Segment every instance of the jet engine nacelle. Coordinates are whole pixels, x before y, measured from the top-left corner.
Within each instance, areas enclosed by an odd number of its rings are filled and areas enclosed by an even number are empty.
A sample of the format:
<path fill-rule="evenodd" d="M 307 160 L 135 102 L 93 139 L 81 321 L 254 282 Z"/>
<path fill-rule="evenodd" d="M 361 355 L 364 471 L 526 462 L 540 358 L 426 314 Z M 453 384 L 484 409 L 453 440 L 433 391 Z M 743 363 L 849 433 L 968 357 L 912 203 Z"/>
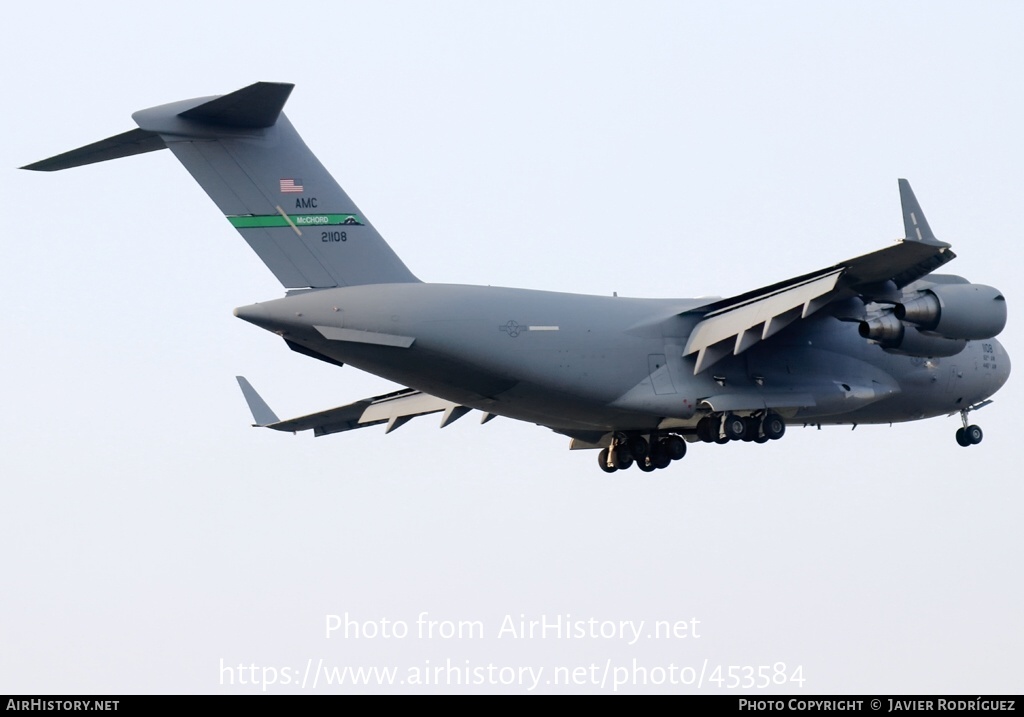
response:
<path fill-rule="evenodd" d="M 951 339 L 975 340 L 992 338 L 1001 332 L 1005 326 L 1007 315 L 1005 297 L 996 289 L 989 286 L 973 284 L 940 284 L 931 287 L 921 292 L 915 297 L 896 305 L 894 309 L 895 318 L 913 324 L 921 329 Z"/>
<path fill-rule="evenodd" d="M 900 320 L 891 312 L 868 321 L 862 321 L 859 326 L 860 335 L 878 343 L 886 352 L 919 357 L 946 357 L 958 354 L 966 347 L 966 339 L 954 339 L 922 332 L 912 324 Z"/>

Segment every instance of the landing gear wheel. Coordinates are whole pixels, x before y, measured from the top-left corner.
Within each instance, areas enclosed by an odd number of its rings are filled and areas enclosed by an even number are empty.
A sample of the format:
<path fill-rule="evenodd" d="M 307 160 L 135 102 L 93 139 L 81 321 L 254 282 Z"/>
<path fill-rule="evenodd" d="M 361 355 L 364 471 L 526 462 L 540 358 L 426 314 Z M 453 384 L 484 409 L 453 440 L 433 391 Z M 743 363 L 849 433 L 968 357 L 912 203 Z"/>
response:
<path fill-rule="evenodd" d="M 960 411 L 961 419 L 963 423 L 963 427 L 957 430 L 956 435 L 957 443 L 961 446 L 965 447 L 978 444 L 983 440 L 983 433 L 980 427 L 976 425 L 968 425 L 968 414 L 974 408 L 970 407 Z M 985 405 L 984 403 L 977 406 L 980 407 Z"/>
<path fill-rule="evenodd" d="M 638 463 L 643 461 L 643 459 L 648 455 L 648 445 L 646 440 L 640 436 L 633 436 L 627 440 L 626 444 L 632 456 Z"/>
<path fill-rule="evenodd" d="M 965 438 L 969 441 L 970 445 L 977 445 L 982 441 L 983 437 L 982 429 L 976 425 L 970 425 L 965 430 Z"/>
<path fill-rule="evenodd" d="M 600 451 L 598 458 L 599 465 L 604 472 L 609 473 L 615 473 L 618 469 L 616 465 L 609 466 L 608 463 L 609 448 L 605 448 Z"/>
<path fill-rule="evenodd" d="M 746 434 L 747 426 L 745 419 L 734 414 L 727 414 L 725 418 L 723 427 L 725 436 L 730 440 L 742 440 Z"/>
<path fill-rule="evenodd" d="M 697 424 L 696 430 L 698 438 L 703 442 L 708 443 L 714 442 L 716 437 L 716 433 L 713 427 L 713 421 L 708 417 L 704 417 L 699 420 Z"/>
<path fill-rule="evenodd" d="M 776 440 L 780 438 L 784 435 L 786 429 L 786 425 L 781 416 L 775 413 L 769 413 L 764 419 L 762 423 L 762 430 L 765 436 L 771 440 Z"/>
<path fill-rule="evenodd" d="M 754 416 L 750 416 L 744 419 L 746 425 L 746 429 L 742 440 L 746 442 L 756 441 L 760 434 L 761 420 Z"/>
<path fill-rule="evenodd" d="M 649 464 L 647 460 L 637 462 L 637 466 L 641 471 L 649 473 L 654 471 L 656 467 L 655 465 Z"/>
<path fill-rule="evenodd" d="M 680 460 L 685 456 L 687 448 L 686 443 L 683 439 L 678 436 L 672 435 L 663 440 L 664 450 L 671 460 Z"/>
<path fill-rule="evenodd" d="M 632 466 L 633 462 L 633 456 L 626 447 L 618 446 L 615 451 L 615 461 L 619 470 L 626 470 Z"/>
<path fill-rule="evenodd" d="M 650 461 L 654 468 L 663 469 L 667 467 L 671 463 L 671 459 L 668 454 L 663 444 L 659 443 L 656 448 L 652 453 L 650 457 Z"/>

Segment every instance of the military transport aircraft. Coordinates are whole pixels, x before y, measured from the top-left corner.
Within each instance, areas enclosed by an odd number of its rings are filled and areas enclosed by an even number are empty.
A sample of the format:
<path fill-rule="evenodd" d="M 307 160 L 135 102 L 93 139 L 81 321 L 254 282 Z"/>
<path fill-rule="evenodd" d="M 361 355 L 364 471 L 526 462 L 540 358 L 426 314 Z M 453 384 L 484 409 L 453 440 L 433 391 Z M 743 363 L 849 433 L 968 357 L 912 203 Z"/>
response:
<path fill-rule="evenodd" d="M 932 273 L 956 257 L 948 244 L 935 238 L 907 181 L 899 179 L 906 238 L 893 245 L 810 273 L 726 299 L 636 299 L 490 287 L 423 283 L 410 271 L 301 140 L 282 111 L 294 85 L 261 82 L 226 95 L 186 100 L 134 113 L 139 128 L 25 167 L 48 172 L 169 147 L 287 290 L 285 297 L 237 308 L 234 315 L 281 336 L 293 351 L 340 366 L 347 363 L 408 388 L 294 419 L 280 420 L 244 378 L 237 378 L 258 426 L 288 432 L 312 430 L 317 437 L 381 423 L 391 431 L 414 417 L 440 412 L 442 428 L 476 408 L 486 421 L 497 415 L 532 422 L 570 437 L 572 449 L 599 449 L 599 466 L 608 473 L 631 467 L 650 472 L 684 456 L 689 442 L 765 441 L 781 438 L 788 424 L 891 423 L 959 413 L 963 421 L 955 440 L 964 447 L 981 442 L 982 430 L 968 421 L 968 413 L 984 406 L 1008 378 L 1011 362 L 995 337 L 1005 327 L 1007 302 L 998 290 L 956 276 Z"/>

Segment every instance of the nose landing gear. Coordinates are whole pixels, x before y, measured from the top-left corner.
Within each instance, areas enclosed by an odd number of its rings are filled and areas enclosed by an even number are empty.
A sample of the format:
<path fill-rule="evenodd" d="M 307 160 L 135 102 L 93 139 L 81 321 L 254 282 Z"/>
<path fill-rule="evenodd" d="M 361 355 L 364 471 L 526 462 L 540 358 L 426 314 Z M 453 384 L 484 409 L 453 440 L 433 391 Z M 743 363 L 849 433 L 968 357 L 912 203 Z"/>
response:
<path fill-rule="evenodd" d="M 976 425 L 968 425 L 968 414 L 971 408 L 967 408 L 960 411 L 963 426 L 957 430 L 955 435 L 957 443 L 963 447 L 967 447 L 978 444 L 982 441 L 983 437 L 982 429 Z"/>

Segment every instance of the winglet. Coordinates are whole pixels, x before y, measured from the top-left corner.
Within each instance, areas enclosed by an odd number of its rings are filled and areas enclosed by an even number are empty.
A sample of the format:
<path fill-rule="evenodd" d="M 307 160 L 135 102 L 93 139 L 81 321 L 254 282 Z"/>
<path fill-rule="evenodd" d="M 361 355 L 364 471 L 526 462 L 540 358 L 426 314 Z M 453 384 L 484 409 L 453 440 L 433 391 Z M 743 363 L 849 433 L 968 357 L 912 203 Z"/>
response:
<path fill-rule="evenodd" d="M 279 419 L 276 415 L 248 381 L 247 379 L 241 376 L 236 376 L 237 380 L 245 398 L 255 421 L 254 427 L 265 427 L 272 424 L 278 423 Z"/>
<path fill-rule="evenodd" d="M 909 183 L 906 179 L 901 178 L 898 180 L 900 192 L 906 236 L 906 240 L 930 243 L 940 243 L 932 232 L 918 201 Z"/>

